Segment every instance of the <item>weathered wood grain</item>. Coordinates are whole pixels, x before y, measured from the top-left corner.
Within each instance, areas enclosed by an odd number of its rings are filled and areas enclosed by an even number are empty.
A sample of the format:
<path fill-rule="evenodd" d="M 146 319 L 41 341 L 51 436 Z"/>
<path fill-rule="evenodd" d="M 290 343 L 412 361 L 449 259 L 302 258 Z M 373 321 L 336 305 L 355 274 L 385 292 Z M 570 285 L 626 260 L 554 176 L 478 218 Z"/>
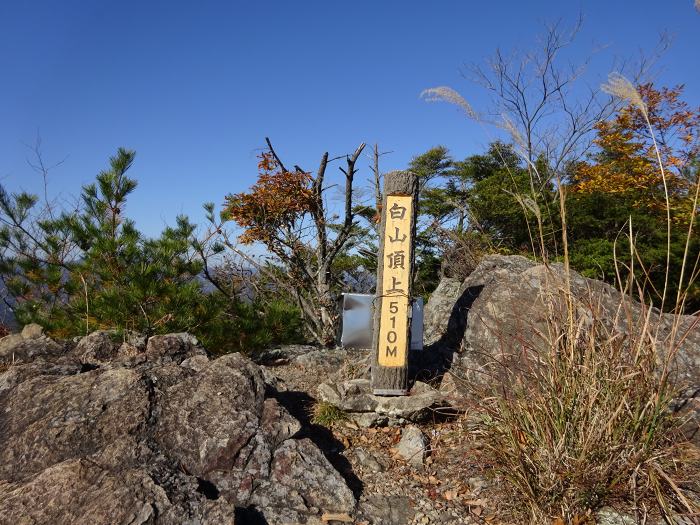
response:
<path fill-rule="evenodd" d="M 406 259 L 411 268 L 409 281 L 406 285 L 406 294 L 411 298 L 415 271 L 413 263 L 415 248 L 415 239 L 416 219 L 418 212 L 418 178 L 410 171 L 394 171 L 385 175 L 384 182 L 384 191 L 382 203 L 380 231 L 380 242 L 378 258 L 376 298 L 373 304 L 373 348 L 372 385 L 373 392 L 377 395 L 404 395 L 408 393 L 408 347 L 406 351 L 406 359 L 402 366 L 383 366 L 379 364 L 380 338 L 382 301 L 386 299 L 382 297 L 383 286 L 384 260 L 386 249 L 385 245 L 386 239 L 385 233 L 387 218 L 387 198 L 391 195 L 411 196 L 413 200 L 413 213 L 411 218 L 410 231 L 411 240 L 409 253 Z M 410 348 L 410 318 L 407 324 L 406 337 Z"/>

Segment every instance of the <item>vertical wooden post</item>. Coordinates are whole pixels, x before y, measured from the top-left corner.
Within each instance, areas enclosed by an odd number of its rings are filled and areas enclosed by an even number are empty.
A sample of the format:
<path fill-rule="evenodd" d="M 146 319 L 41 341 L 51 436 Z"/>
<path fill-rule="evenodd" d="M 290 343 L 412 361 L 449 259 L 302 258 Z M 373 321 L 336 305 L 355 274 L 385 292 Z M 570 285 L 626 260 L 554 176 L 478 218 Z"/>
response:
<path fill-rule="evenodd" d="M 408 391 L 408 357 L 410 345 L 410 323 L 414 252 L 418 194 L 418 181 L 416 175 L 407 171 L 395 171 L 385 175 L 381 215 L 380 242 L 378 257 L 376 297 L 373 304 L 373 342 L 374 356 L 372 370 L 372 387 L 374 395 L 406 395 Z"/>

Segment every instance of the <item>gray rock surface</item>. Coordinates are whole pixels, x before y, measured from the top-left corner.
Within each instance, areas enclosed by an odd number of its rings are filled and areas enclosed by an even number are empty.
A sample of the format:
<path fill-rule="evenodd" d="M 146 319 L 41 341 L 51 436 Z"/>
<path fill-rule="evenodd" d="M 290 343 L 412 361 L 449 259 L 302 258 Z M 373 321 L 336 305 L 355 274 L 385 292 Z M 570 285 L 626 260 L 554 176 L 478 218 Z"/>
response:
<path fill-rule="evenodd" d="M 403 429 L 400 441 L 396 447 L 397 454 L 415 468 L 422 469 L 427 455 L 428 440 L 418 426 L 410 425 Z"/>
<path fill-rule="evenodd" d="M 34 359 L 35 358 L 45 356 L 54 356 L 58 355 L 64 351 L 64 345 L 57 343 L 46 337 L 41 337 L 37 339 L 26 339 L 20 334 L 11 334 L 0 339 L 0 359 L 5 361 Z"/>
<path fill-rule="evenodd" d="M 463 409 L 468 406 L 469 402 L 468 396 L 466 390 L 466 385 L 461 377 L 458 376 L 459 372 L 446 371 L 443 375 L 442 379 L 440 383 L 439 390 L 449 404 L 454 408 Z"/>
<path fill-rule="evenodd" d="M 115 358 L 119 347 L 115 334 L 109 331 L 96 331 L 80 339 L 76 346 L 75 351 L 82 363 L 94 365 L 105 363 Z"/>
<path fill-rule="evenodd" d="M 0 374 L 0 515 L 5 522 L 48 524 L 74 523 L 105 524 L 221 524 L 246 523 L 246 516 L 258 514 L 269 523 L 318 523 L 322 512 L 353 512 L 356 500 L 342 477 L 310 440 L 295 437 L 302 426 L 269 393 L 260 367 L 237 353 L 210 360 L 192 335 L 181 334 L 153 337 L 141 348 L 129 343 L 130 355 L 123 355 L 124 342 L 112 341 L 110 334 L 98 333 L 81 339 L 74 349 L 43 338 L 15 343 L 21 358 Z"/>
<path fill-rule="evenodd" d="M 424 345 L 428 346 L 436 343 L 442 338 L 448 337 L 454 330 L 458 331 L 461 324 L 459 308 L 456 304 L 458 299 L 462 293 L 462 281 L 452 278 L 446 278 L 441 279 L 437 287 L 432 293 L 428 302 L 424 309 Z M 453 314 L 456 305 L 458 310 Z M 459 341 L 452 341 L 453 344 Z"/>
<path fill-rule="evenodd" d="M 435 347 L 447 347 L 460 352 L 462 361 L 476 369 L 486 366 L 495 355 L 521 345 L 523 341 L 537 345 L 537 331 L 545 328 L 545 320 L 548 310 L 544 302 L 561 300 L 560 292 L 565 282 L 563 266 L 559 264 L 545 266 L 520 256 L 507 256 L 493 255 L 485 258 L 468 278 L 456 289 L 454 279 L 443 279 L 425 307 L 425 332 Z M 600 281 L 586 278 L 571 271 L 571 285 L 577 308 L 583 315 L 592 302 L 600 305 L 602 318 L 612 322 L 624 298 L 615 288 Z M 681 348 L 689 379 L 693 371 L 700 374 L 700 319 L 696 316 L 683 316 L 681 323 L 681 333 L 688 333 Z M 627 298 L 624 303 L 633 317 L 641 312 L 640 304 Z M 661 314 L 661 324 L 667 329 L 670 325 L 670 316 Z M 659 310 L 653 310 L 651 319 L 659 319 Z M 625 329 L 622 320 L 618 327 Z"/>
<path fill-rule="evenodd" d="M 545 266 L 520 256 L 507 256 L 493 255 L 485 258 L 468 278 L 458 287 L 455 279 L 443 279 L 425 307 L 425 332 L 432 346 L 426 352 L 456 352 L 451 370 L 457 377 L 456 384 L 488 382 L 501 365 L 517 359 L 523 345 L 534 347 L 545 343 L 541 333 L 546 333 L 547 304 L 554 305 L 554 312 L 564 304 L 561 292 L 565 284 L 565 275 L 562 264 Z M 571 272 L 571 285 L 577 311 L 582 318 L 590 314 L 591 308 L 599 308 L 599 316 L 612 326 L 617 318 L 617 328 L 624 332 L 628 329 L 623 316 L 616 316 L 622 304 L 633 320 L 641 318 L 641 305 L 603 282 L 586 278 L 575 272 Z M 683 316 L 680 321 L 680 333 L 684 337 L 678 353 L 678 382 L 686 385 L 691 396 L 700 394 L 700 318 L 696 316 Z M 672 317 L 653 310 L 651 316 L 652 322 L 659 322 L 663 338 L 669 331 Z M 454 384 L 444 388 L 450 390 Z"/>
<path fill-rule="evenodd" d="M 354 454 L 362 468 L 367 469 L 373 472 L 381 472 L 385 470 L 384 467 L 371 452 L 361 447 L 354 448 Z"/>
<path fill-rule="evenodd" d="M 291 361 L 295 364 L 304 367 L 310 367 L 322 365 L 339 367 L 348 356 L 348 351 L 340 348 L 328 349 L 315 350 L 299 355 Z"/>
<path fill-rule="evenodd" d="M 439 392 L 428 385 L 419 381 L 415 382 L 408 396 L 397 396 L 393 397 L 377 396 L 372 393 L 371 385 L 368 379 L 361 378 L 337 382 L 332 380 L 322 383 L 318 388 L 319 399 L 334 405 L 347 413 L 349 417 L 359 425 L 364 427 L 400 423 L 406 420 L 420 422 L 429 419 L 434 410 L 446 405 L 443 397 Z"/>
<path fill-rule="evenodd" d="M 0 360 L 8 362 L 15 360 L 21 360 L 34 358 L 43 355 L 50 355 L 59 353 L 63 350 L 63 346 L 56 343 L 43 335 L 43 329 L 39 324 L 31 323 L 24 327 L 20 333 L 16 333 L 10 334 L 0 339 Z"/>
<path fill-rule="evenodd" d="M 257 353 L 254 357 L 254 361 L 258 364 L 269 366 L 277 366 L 287 364 L 296 358 L 314 352 L 319 351 L 317 347 L 309 345 L 283 345 L 276 348 L 267 349 Z"/>
<path fill-rule="evenodd" d="M 31 323 L 24 326 L 21 335 L 23 339 L 37 339 L 43 336 L 43 328 L 39 325 L 35 323 Z"/>
<path fill-rule="evenodd" d="M 368 496 L 367 500 L 363 503 L 361 510 L 370 523 L 378 525 L 408 525 L 414 517 L 414 512 L 409 498 L 405 496 L 388 496 L 378 494 Z"/>
<path fill-rule="evenodd" d="M 595 513 L 596 525 L 634 525 L 638 522 L 632 516 L 616 510 L 610 507 L 604 507 Z"/>

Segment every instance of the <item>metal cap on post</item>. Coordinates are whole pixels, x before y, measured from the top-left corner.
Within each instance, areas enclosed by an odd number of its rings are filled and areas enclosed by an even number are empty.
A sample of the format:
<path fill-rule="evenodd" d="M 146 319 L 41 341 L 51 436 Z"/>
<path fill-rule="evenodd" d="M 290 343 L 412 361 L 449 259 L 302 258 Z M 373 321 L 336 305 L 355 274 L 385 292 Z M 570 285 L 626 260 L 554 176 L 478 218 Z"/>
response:
<path fill-rule="evenodd" d="M 380 230 L 380 244 L 378 256 L 376 297 L 373 307 L 373 342 L 374 356 L 372 370 L 372 387 L 374 395 L 406 395 L 408 391 L 408 359 L 410 344 L 411 295 L 412 291 L 414 250 L 418 195 L 418 179 L 411 171 L 394 171 L 385 175 Z"/>

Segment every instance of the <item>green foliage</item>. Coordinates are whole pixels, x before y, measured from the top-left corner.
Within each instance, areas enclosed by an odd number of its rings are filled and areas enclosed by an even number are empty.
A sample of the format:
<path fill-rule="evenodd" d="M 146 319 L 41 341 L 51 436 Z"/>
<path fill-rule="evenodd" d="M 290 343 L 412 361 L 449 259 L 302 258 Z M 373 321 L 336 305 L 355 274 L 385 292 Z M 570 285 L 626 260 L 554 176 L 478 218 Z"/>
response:
<path fill-rule="evenodd" d="M 326 427 L 330 427 L 339 422 L 347 419 L 347 415 L 343 410 L 328 402 L 318 402 L 313 406 L 311 419 L 312 423 Z"/>
<path fill-rule="evenodd" d="M 421 216 L 416 242 L 417 266 L 416 290 L 423 295 L 431 293 L 452 259 L 447 261 L 446 254 L 461 258 L 451 274 L 462 275 L 470 270 L 482 255 L 491 251 L 510 253 L 527 253 L 540 244 L 538 237 L 538 216 L 544 225 L 545 249 L 556 251 L 557 206 L 553 204 L 555 194 L 550 184 L 538 187 L 532 199 L 531 175 L 511 145 L 495 142 L 484 155 L 473 155 L 461 161 L 453 161 L 445 147 L 436 147 L 413 159 L 410 166 L 421 178 L 420 212 Z"/>
<path fill-rule="evenodd" d="M 542 248 L 550 259 L 561 258 L 561 222 L 556 187 L 550 183 L 538 184 L 537 177 L 545 178 L 547 168 L 541 160 L 536 163 L 538 176 L 528 170 L 511 145 L 495 142 L 483 155 L 473 155 L 461 161 L 450 161 L 448 152 L 443 148 L 434 148 L 412 162 L 425 178 L 434 182 L 440 177 L 443 183 L 424 187 L 421 196 L 421 211 L 424 226 L 418 232 L 417 253 L 418 269 L 417 290 L 423 295 L 431 292 L 455 249 L 464 233 L 471 235 L 479 233 L 480 254 L 492 251 L 529 255 L 541 252 Z M 631 192 L 567 192 L 566 203 L 571 267 L 587 276 L 615 284 L 618 277 L 627 278 L 624 265 L 615 266 L 615 258 L 630 263 L 630 245 L 625 237 L 631 219 L 635 240 L 635 271 L 640 281 L 649 281 L 647 296 L 658 304 L 657 291 L 662 289 L 665 277 L 666 257 L 666 229 L 665 214 L 652 212 L 637 205 L 638 196 Z M 688 225 L 678 221 L 672 226 L 670 284 L 669 291 L 672 297 L 676 294 Z M 687 306 L 688 311 L 700 309 L 700 291 L 696 283 L 690 290 Z M 690 241 L 688 261 L 696 261 L 700 252 L 700 238 L 696 236 Z M 439 242 L 436 225 L 448 238 L 446 242 Z M 474 250 L 463 250 L 467 256 Z M 470 247 L 477 238 L 471 237 Z"/>
<path fill-rule="evenodd" d="M 543 225 L 546 247 L 550 249 L 553 242 L 553 226 L 557 221 L 556 215 L 557 207 L 551 205 L 555 197 L 553 189 L 550 185 L 537 185 L 533 196 L 531 175 L 520 160 L 512 145 L 500 143 L 493 143 L 485 155 L 475 155 L 458 164 L 459 177 L 467 182 L 469 189 L 465 201 L 470 213 L 470 219 L 474 222 L 477 229 L 490 235 L 495 244 L 513 252 L 532 251 L 533 245 L 538 245 L 538 225 L 537 216 L 539 213 Z"/>
<path fill-rule="evenodd" d="M 442 260 L 436 250 L 432 250 L 423 252 L 418 260 L 415 273 L 414 284 L 414 295 L 423 297 L 424 301 L 427 302 L 429 296 L 437 286 L 440 281 Z"/>
<path fill-rule="evenodd" d="M 648 274 L 651 287 L 647 292 L 649 298 L 658 304 L 658 291 L 662 289 L 665 277 L 666 257 L 666 222 L 664 217 L 636 207 L 630 195 L 596 192 L 587 194 L 577 193 L 570 195 L 567 200 L 567 217 L 571 248 L 571 265 L 585 276 L 604 280 L 613 284 L 616 280 L 616 270 L 624 280 L 628 273 L 625 266 L 630 260 L 630 248 L 627 234 L 631 220 L 635 241 L 635 261 L 637 277 L 643 283 L 645 270 Z M 687 225 L 673 224 L 671 234 L 671 263 L 669 277 L 669 290 L 671 298 L 676 295 L 687 232 Z M 696 261 L 699 253 L 700 241 L 697 236 L 689 244 L 689 260 Z M 700 296 L 695 286 L 689 298 L 688 307 L 691 311 L 700 307 Z M 615 257 L 620 261 L 624 261 L 624 265 L 618 262 L 617 271 L 615 267 Z M 644 263 L 643 269 L 640 261 Z"/>
<path fill-rule="evenodd" d="M 6 299 L 20 324 L 39 323 L 51 336 L 63 338 L 84 334 L 96 329 L 129 329 L 149 335 L 180 331 L 192 332 L 212 351 L 251 351 L 271 343 L 299 339 L 299 327 L 293 320 L 299 317 L 295 308 L 283 303 L 260 304 L 245 302 L 235 295 L 228 295 L 219 290 L 206 291 L 203 273 L 207 259 L 203 253 L 220 253 L 220 247 L 213 245 L 206 250 L 195 238 L 195 226 L 184 216 L 177 217 L 175 226 L 167 227 L 158 238 L 145 238 L 124 214 L 128 197 L 138 184 L 126 175 L 135 157 L 134 152 L 120 149 L 110 160 L 110 169 L 100 173 L 95 182 L 82 187 L 80 208 L 70 213 L 53 210 L 48 204 L 40 210 L 36 196 L 25 194 L 10 195 L 2 188 L 0 192 L 0 212 L 4 219 L 0 234 L 0 271 L 9 295 Z"/>
<path fill-rule="evenodd" d="M 444 176 L 450 168 L 452 164 L 452 160 L 446 147 L 442 146 L 436 146 L 424 153 L 413 158 L 409 165 L 409 170 L 415 173 L 419 180 L 421 190 L 428 187 L 429 183 L 436 178 Z"/>
<path fill-rule="evenodd" d="M 442 183 L 450 171 L 453 161 L 446 147 L 442 146 L 436 146 L 424 153 L 414 157 L 409 164 L 409 170 L 417 175 L 419 182 L 419 214 L 416 235 L 415 253 L 416 263 L 416 274 L 414 286 L 415 294 L 427 297 L 437 286 L 440 276 L 440 264 L 438 238 L 435 234 L 437 229 L 453 210 L 454 206 L 450 201 L 450 196 Z"/>
<path fill-rule="evenodd" d="M 221 305 L 221 314 L 229 320 L 223 323 L 219 318 L 216 323 L 211 323 L 202 334 L 202 341 L 204 345 L 218 354 L 236 352 L 251 353 L 278 344 L 298 343 L 303 340 L 303 322 L 298 309 L 290 303 L 284 300 L 256 300 L 252 302 L 237 301 L 232 302 L 220 294 L 215 294 L 218 300 L 225 303 Z"/>

